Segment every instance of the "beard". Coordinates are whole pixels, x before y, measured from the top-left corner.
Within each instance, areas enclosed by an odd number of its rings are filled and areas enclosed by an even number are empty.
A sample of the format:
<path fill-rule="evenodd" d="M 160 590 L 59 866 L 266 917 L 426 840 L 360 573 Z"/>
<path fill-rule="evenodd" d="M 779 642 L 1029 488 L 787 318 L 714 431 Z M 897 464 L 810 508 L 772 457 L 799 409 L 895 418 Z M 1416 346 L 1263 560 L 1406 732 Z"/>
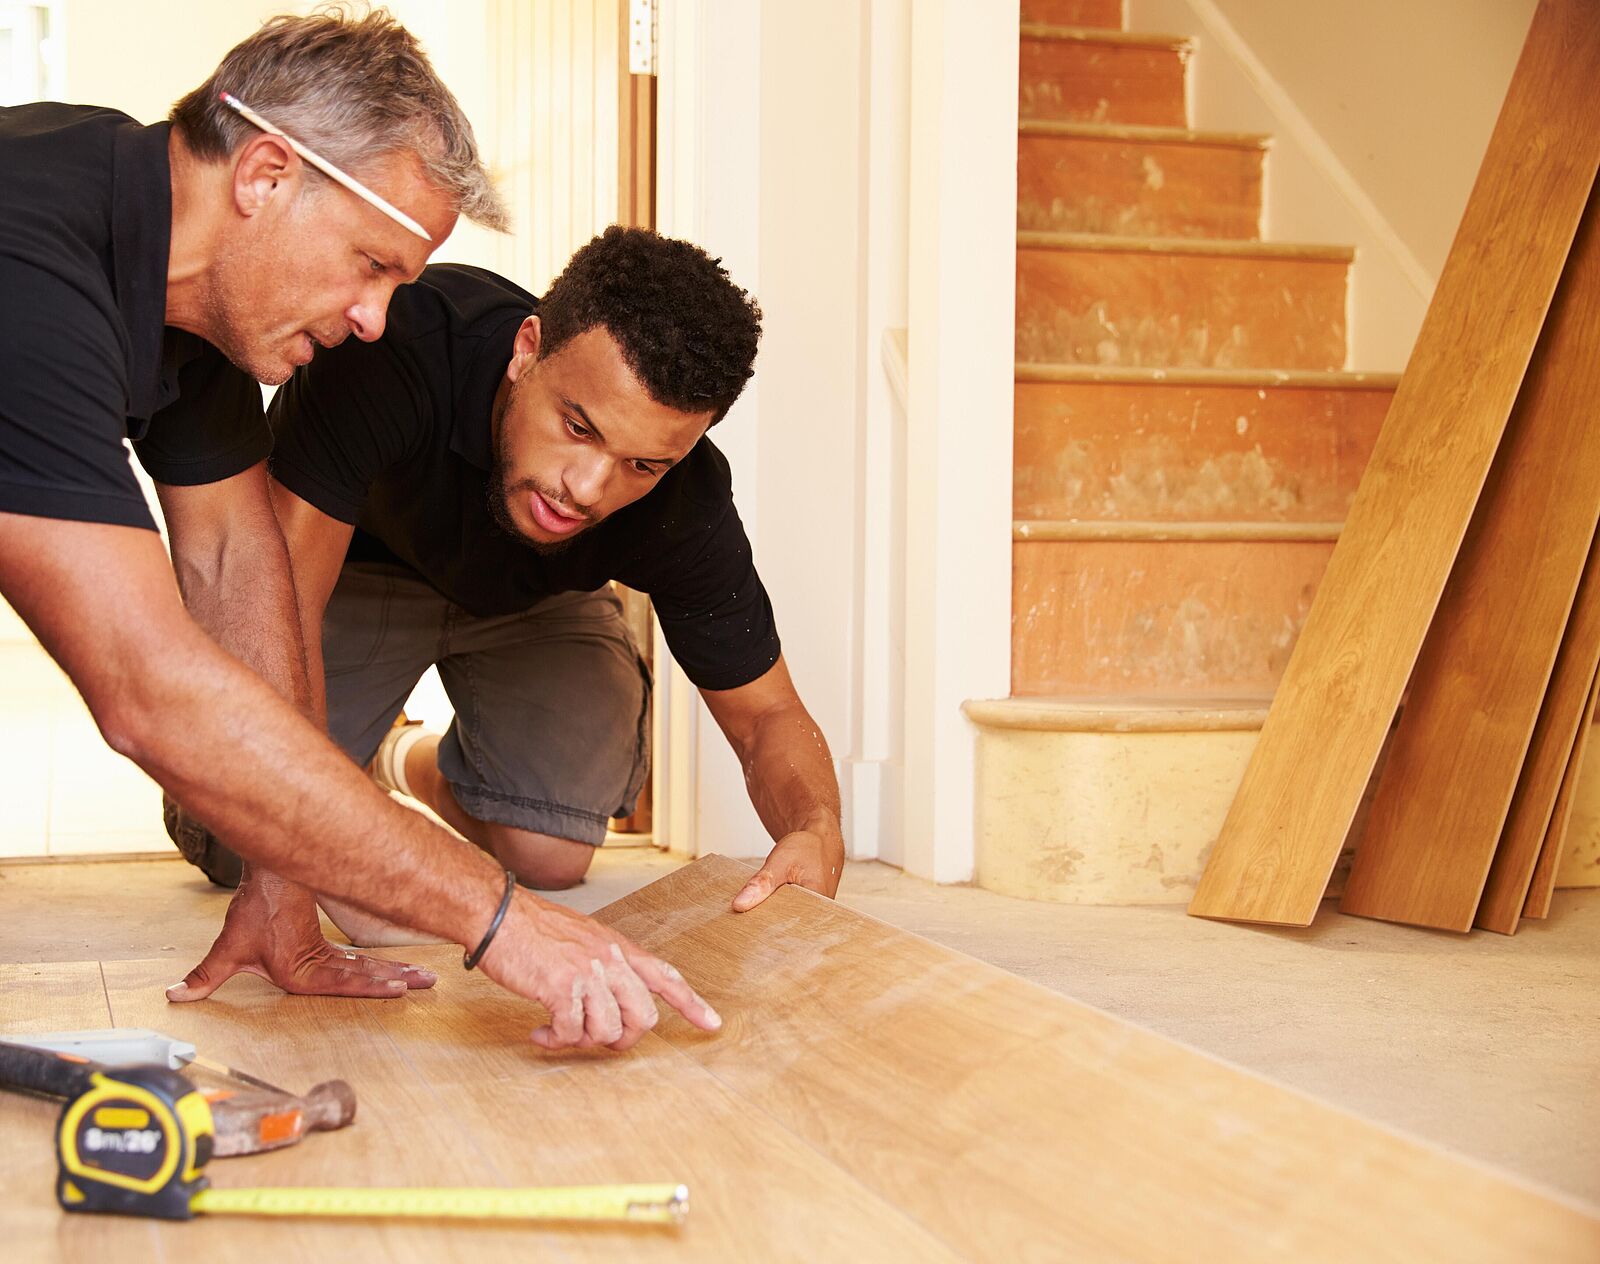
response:
<path fill-rule="evenodd" d="M 564 500 L 564 496 L 532 476 L 512 482 L 512 458 L 504 434 L 504 415 L 514 405 L 522 382 L 511 383 L 504 398 L 496 401 L 491 420 L 494 448 L 494 458 L 487 490 L 487 508 L 497 529 L 512 541 L 542 556 L 556 555 L 566 550 L 587 531 L 589 524 L 561 539 L 546 542 L 531 538 L 519 529 L 511 510 L 514 498 L 537 492 L 558 503 Z"/>
<path fill-rule="evenodd" d="M 552 556 L 565 551 L 588 530 L 589 523 L 566 536 L 552 541 L 541 541 L 527 536 L 517 526 L 511 510 L 512 499 L 536 491 L 558 502 L 563 498 L 532 477 L 512 482 L 508 463 L 503 452 L 497 452 L 487 492 L 488 507 L 492 520 L 501 533 L 520 545 L 542 556 Z"/>

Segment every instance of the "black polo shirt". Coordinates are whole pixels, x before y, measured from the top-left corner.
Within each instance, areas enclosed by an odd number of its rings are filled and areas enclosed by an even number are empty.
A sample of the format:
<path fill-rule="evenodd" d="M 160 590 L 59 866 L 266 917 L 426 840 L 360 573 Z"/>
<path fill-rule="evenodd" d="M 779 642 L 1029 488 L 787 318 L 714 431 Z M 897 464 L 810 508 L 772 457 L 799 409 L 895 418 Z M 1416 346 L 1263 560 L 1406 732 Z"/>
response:
<path fill-rule="evenodd" d="M 741 686 L 766 673 L 780 655 L 774 615 L 733 502 L 730 469 L 721 452 L 705 437 L 642 498 L 581 533 L 559 552 L 540 554 L 501 531 L 490 513 L 493 399 L 512 355 L 516 330 L 538 304 L 530 294 L 490 272 L 458 265 L 432 265 L 415 284 L 399 288 L 391 303 L 384 337 L 371 344 L 351 338 L 299 370 L 276 395 L 269 414 L 276 440 L 271 471 L 285 487 L 331 517 L 356 526 L 348 558 L 406 566 L 467 612 L 482 617 L 516 613 L 557 592 L 593 590 L 615 579 L 650 596 L 673 654 L 695 685 L 715 691 Z"/>
<path fill-rule="evenodd" d="M 263 460 L 271 446 L 258 385 L 206 341 L 163 324 L 172 215 L 167 123 L 146 127 L 115 110 L 38 102 L 0 110 L 0 512 L 143 527 L 154 525 L 122 443 L 130 437 L 144 467 L 158 483 L 190 485 L 219 481 Z"/>

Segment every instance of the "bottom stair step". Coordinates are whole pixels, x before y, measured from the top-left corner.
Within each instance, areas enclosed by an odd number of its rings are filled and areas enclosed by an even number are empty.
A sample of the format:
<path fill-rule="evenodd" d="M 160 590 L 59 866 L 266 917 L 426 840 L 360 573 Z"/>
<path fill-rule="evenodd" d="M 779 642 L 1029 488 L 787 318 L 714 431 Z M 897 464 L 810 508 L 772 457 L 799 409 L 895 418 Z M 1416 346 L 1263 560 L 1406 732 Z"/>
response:
<path fill-rule="evenodd" d="M 1188 903 L 1234 797 L 1268 711 L 1268 699 L 1078 698 L 971 700 L 962 708 L 977 730 L 976 883 L 999 894 L 1062 903 L 1112 905 Z M 1557 886 L 1600 886 L 1600 743 L 1591 742 Z M 1328 895 L 1340 895 L 1367 811 L 1365 798 L 1333 875 Z"/>

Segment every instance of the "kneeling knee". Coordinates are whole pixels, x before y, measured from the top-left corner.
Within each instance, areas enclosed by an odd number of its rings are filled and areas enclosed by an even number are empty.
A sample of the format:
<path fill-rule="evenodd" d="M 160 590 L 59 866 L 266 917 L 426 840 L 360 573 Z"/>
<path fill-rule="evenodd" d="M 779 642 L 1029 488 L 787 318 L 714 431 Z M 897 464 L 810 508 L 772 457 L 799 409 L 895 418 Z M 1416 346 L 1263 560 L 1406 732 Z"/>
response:
<path fill-rule="evenodd" d="M 551 891 L 569 889 L 583 881 L 597 848 L 589 844 L 519 831 L 508 831 L 512 836 L 495 838 L 494 850 L 501 862 L 515 874 L 519 883 L 536 890 Z"/>

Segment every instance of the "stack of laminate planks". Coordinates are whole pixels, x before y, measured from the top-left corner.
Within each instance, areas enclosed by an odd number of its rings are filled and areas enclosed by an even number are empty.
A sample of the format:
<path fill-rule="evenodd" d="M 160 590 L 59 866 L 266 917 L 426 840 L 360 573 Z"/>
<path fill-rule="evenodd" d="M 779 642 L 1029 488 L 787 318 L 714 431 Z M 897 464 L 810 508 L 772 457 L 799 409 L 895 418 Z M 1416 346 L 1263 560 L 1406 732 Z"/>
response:
<path fill-rule="evenodd" d="M 1341 906 L 1345 912 L 1460 931 L 1478 926 L 1512 934 L 1522 916 L 1545 916 L 1594 706 L 1600 650 L 1600 559 L 1594 555 L 1600 511 L 1600 209 L 1593 198 L 1600 143 L 1600 6 L 1593 0 L 1542 0 L 1433 303 L 1239 791 L 1189 910 L 1200 917 L 1305 925 L 1315 913 L 1391 725 L 1395 728 Z"/>

